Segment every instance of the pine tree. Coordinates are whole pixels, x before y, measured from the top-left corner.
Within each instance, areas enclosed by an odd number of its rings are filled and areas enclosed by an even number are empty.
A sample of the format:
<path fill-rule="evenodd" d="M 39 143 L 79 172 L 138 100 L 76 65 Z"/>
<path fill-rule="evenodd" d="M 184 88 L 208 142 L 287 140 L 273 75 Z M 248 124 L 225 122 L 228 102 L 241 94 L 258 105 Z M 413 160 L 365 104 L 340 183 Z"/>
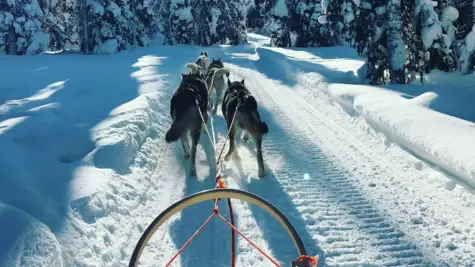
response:
<path fill-rule="evenodd" d="M 342 40 L 350 46 L 354 46 L 357 25 L 356 22 L 356 16 L 358 15 L 359 11 L 358 5 L 360 4 L 359 0 L 344 0 L 343 3 L 342 9 L 343 25 L 341 31 L 342 36 Z"/>
<path fill-rule="evenodd" d="M 191 5 L 188 0 L 173 0 L 171 4 L 170 19 L 169 17 L 170 25 L 169 38 L 173 44 L 194 44 L 195 41 L 196 27 L 192 13 Z"/>
<path fill-rule="evenodd" d="M 241 2 L 238 0 L 228 0 L 229 9 L 230 15 L 230 19 L 227 25 L 227 34 L 231 45 L 237 45 L 247 43 L 247 34 L 246 21 L 243 7 L 241 6 Z"/>
<path fill-rule="evenodd" d="M 323 9 L 325 10 L 325 14 L 326 20 L 330 29 L 332 37 L 334 43 L 341 44 L 344 39 L 342 33 L 344 25 L 344 19 L 343 15 L 342 8 L 344 4 L 344 0 L 326 0 L 322 2 Z"/>
<path fill-rule="evenodd" d="M 355 43 L 354 45 L 356 49 L 358 54 L 363 57 L 367 56 L 369 51 L 369 47 L 372 41 L 372 37 L 375 33 L 374 29 L 375 19 L 375 14 L 373 11 L 373 6 L 374 0 L 363 0 L 360 4 L 359 13 L 356 19 L 356 23 L 358 26 L 355 33 Z"/>
<path fill-rule="evenodd" d="M 270 12 L 271 16 L 271 24 L 270 28 L 271 32 L 271 45 L 279 47 L 290 47 L 291 45 L 290 35 L 289 18 L 289 12 L 287 8 L 286 4 L 284 0 L 277 0 L 276 4 Z"/>
<path fill-rule="evenodd" d="M 404 68 L 406 60 L 405 47 L 403 39 L 402 28 L 401 4 L 401 0 L 389 0 L 386 13 L 387 17 L 387 25 L 388 61 L 390 80 L 391 83 L 396 83 L 405 84 L 405 72 Z"/>
<path fill-rule="evenodd" d="M 402 12 L 401 16 L 402 16 L 403 37 L 406 49 L 405 74 L 405 83 L 410 84 L 415 78 L 418 73 L 421 78 L 421 83 L 424 73 L 424 68 L 419 64 L 424 62 L 425 55 L 424 51 L 419 50 L 423 47 L 422 40 L 420 35 L 416 34 L 415 27 L 413 24 L 413 11 L 416 3 L 412 0 L 402 0 Z"/>
<path fill-rule="evenodd" d="M 49 47 L 51 39 L 51 32 L 55 27 L 52 22 L 49 22 L 47 16 L 49 7 L 44 5 L 42 7 L 37 0 L 24 0 L 20 1 L 9 1 L 2 3 L 2 11 L 0 11 L 0 47 L 6 54 L 17 55 L 33 55 L 38 54 L 44 51 Z"/>
<path fill-rule="evenodd" d="M 388 54 L 387 31 L 386 24 L 387 26 L 386 11 L 387 1 L 383 0 L 375 0 L 374 5 L 374 23 L 372 27 L 374 27 L 374 35 L 371 37 L 368 49 L 367 70 L 366 76 L 370 84 L 386 84 L 389 82 L 388 59 Z"/>

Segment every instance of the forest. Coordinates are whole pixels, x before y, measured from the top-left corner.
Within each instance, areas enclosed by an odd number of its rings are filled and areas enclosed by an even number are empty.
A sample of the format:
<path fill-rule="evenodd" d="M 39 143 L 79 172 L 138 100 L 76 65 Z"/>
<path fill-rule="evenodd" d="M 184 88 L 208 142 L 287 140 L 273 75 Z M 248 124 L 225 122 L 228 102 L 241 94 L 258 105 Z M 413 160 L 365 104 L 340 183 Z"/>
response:
<path fill-rule="evenodd" d="M 271 37 L 271 45 L 278 47 L 305 47 L 352 46 L 366 61 L 364 74 L 369 84 L 409 84 L 418 77 L 422 83 L 424 75 L 435 69 L 446 72 L 459 72 L 464 75 L 472 73 L 475 67 L 475 0 L 268 0 L 3 0 L 0 4 L 0 51 L 7 55 L 37 55 L 47 51 L 75 51 L 85 54 L 111 54 L 134 47 L 181 44 L 207 46 L 220 44 L 239 45 L 246 43 L 247 32 L 262 32 Z"/>

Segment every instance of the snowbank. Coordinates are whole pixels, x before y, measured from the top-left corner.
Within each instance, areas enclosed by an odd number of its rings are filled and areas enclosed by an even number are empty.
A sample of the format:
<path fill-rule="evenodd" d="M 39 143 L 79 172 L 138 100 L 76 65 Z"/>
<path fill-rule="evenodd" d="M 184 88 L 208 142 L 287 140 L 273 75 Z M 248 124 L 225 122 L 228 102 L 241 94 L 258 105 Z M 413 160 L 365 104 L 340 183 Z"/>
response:
<path fill-rule="evenodd" d="M 0 202 L 0 266 L 23 266 L 34 267 L 39 266 L 58 267 L 62 267 L 63 263 L 60 246 L 54 235 L 46 225 L 24 212 L 18 209 Z"/>
<path fill-rule="evenodd" d="M 475 149 L 475 123 L 453 117 L 425 108 L 423 103 L 432 98 L 428 95 L 409 100 L 402 97 L 398 93 L 374 87 L 361 85 L 334 84 L 329 86 L 328 90 L 344 107 L 353 109 L 366 118 L 377 129 L 390 136 L 395 141 L 413 153 L 453 175 L 475 189 L 475 158 L 472 153 Z"/>

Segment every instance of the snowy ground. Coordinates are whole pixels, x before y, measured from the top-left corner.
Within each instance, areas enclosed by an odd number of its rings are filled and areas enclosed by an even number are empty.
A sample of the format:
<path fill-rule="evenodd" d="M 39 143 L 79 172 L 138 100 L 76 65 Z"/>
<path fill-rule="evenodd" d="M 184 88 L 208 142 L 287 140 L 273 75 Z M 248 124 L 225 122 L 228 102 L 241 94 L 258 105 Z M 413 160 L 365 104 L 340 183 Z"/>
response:
<path fill-rule="evenodd" d="M 447 77 L 454 75 L 432 74 L 427 85 L 378 87 L 360 86 L 356 73 L 362 62 L 352 50 L 344 48 L 296 49 L 269 48 L 267 38 L 250 33 L 251 45 L 236 47 L 214 47 L 206 48 L 175 46 L 129 51 L 109 56 L 45 55 L 34 57 L 5 57 L 1 59 L 0 154 L 0 217 L 0 266 L 125 266 L 139 237 L 154 217 L 174 202 L 195 192 L 213 188 L 215 169 L 210 142 L 203 133 L 197 157 L 198 179 L 187 176 L 188 167 L 179 144 L 167 145 L 163 139 L 169 124 L 169 101 L 186 63 L 195 60 L 200 51 L 207 51 L 210 57 L 220 57 L 231 70 L 231 80 L 243 79 L 258 100 L 261 117 L 270 125 L 270 133 L 264 138 L 264 158 L 268 174 L 264 179 L 257 178 L 257 166 L 253 144 L 239 146 L 243 166 L 230 162 L 226 164 L 226 181 L 229 187 L 249 191 L 266 199 L 282 210 L 295 226 L 311 255 L 322 255 L 321 266 L 472 266 L 475 261 L 475 162 L 469 151 L 475 151 L 475 115 L 472 106 L 475 95 L 470 90 L 474 76 L 456 77 L 457 83 Z M 144 251 L 141 266 L 163 266 L 211 213 L 211 203 L 204 203 L 185 210 L 158 231 Z M 298 256 L 281 227 L 259 208 L 234 200 L 238 228 L 285 266 Z M 177 259 L 174 266 L 229 266 L 229 229 L 216 219 Z M 239 238 L 238 251 L 238 266 L 272 266 L 270 262 Z M 221 148 L 225 135 L 224 122 L 219 111 L 212 122 Z"/>

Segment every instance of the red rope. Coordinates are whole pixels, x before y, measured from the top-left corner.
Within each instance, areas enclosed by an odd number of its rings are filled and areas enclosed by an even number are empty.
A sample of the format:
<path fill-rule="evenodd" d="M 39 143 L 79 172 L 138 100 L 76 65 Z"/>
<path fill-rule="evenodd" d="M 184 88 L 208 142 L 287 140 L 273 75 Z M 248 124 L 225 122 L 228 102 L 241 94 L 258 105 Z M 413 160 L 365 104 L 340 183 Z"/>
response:
<path fill-rule="evenodd" d="M 307 260 L 311 263 L 313 267 L 316 267 L 318 263 L 319 257 L 317 256 L 313 256 L 315 257 L 305 255 L 301 255 L 297 260 L 297 261 L 301 261 L 306 259 Z"/>
<path fill-rule="evenodd" d="M 182 247 L 172 258 L 166 265 L 167 266 L 169 266 L 175 259 L 191 242 L 198 234 L 198 233 L 202 231 L 202 230 L 209 222 L 214 216 L 218 214 L 217 211 L 213 211 L 213 212 L 205 222 L 195 233 Z"/>
<path fill-rule="evenodd" d="M 278 263 L 267 254 L 255 244 L 250 240 L 243 234 L 232 224 L 226 220 L 223 216 L 218 213 L 217 216 L 235 231 L 242 237 L 247 241 L 262 254 L 267 258 L 275 265 L 278 267 L 280 267 L 280 264 Z"/>

